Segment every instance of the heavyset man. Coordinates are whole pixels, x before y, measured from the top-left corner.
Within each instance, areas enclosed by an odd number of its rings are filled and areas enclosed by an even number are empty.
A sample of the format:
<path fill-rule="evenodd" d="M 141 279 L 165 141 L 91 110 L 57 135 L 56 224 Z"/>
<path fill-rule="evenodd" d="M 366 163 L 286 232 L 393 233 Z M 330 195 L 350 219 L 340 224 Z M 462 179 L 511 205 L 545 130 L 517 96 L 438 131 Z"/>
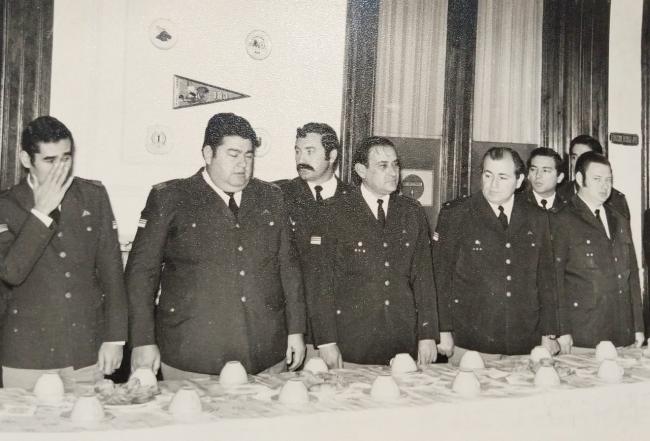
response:
<path fill-rule="evenodd" d="M 344 361 L 362 364 L 387 364 L 396 353 L 409 352 L 422 366 L 436 360 L 437 354 L 436 342 L 439 338 L 436 291 L 434 284 L 428 226 L 425 214 L 419 203 L 396 193 L 399 180 L 399 164 L 394 144 L 386 138 L 372 137 L 364 139 L 356 148 L 352 163 L 359 186 L 346 196 L 341 196 L 328 206 L 326 227 L 323 237 L 323 269 L 316 304 L 312 309 L 311 317 L 315 342 L 319 347 L 320 355 L 330 367 L 341 367 Z"/>
<path fill-rule="evenodd" d="M 100 182 L 72 177 L 75 144 L 71 133 L 63 123 L 50 116 L 42 116 L 29 123 L 22 133 L 20 159 L 22 164 L 29 172 L 27 177 L 0 197 L 0 278 L 8 291 L 2 339 L 3 355 L 3 386 L 31 389 L 40 375 L 46 370 L 58 370 L 64 379 L 91 381 L 113 372 L 121 363 L 124 342 L 127 336 L 127 306 L 117 228 L 106 190 Z"/>
<path fill-rule="evenodd" d="M 550 234 L 546 214 L 526 201 L 524 195 L 515 195 L 515 190 L 521 186 L 524 179 L 524 164 L 516 152 L 506 147 L 493 147 L 485 154 L 482 161 L 481 191 L 468 197 L 444 204 L 439 216 L 438 225 L 434 238 L 434 264 L 440 309 L 440 331 L 453 331 L 454 342 L 461 348 L 496 354 L 525 354 L 541 341 L 551 349 L 556 349 L 550 338 L 557 333 L 556 302 Z M 456 351 L 455 358 L 463 351 Z"/>
<path fill-rule="evenodd" d="M 230 112 L 213 115 L 206 128 L 202 152 L 206 166 L 192 177 L 165 182 L 153 187 L 141 216 L 139 227 L 127 265 L 126 274 L 130 308 L 130 337 L 133 345 L 132 368 L 144 366 L 156 369 L 162 361 L 162 374 L 167 380 L 219 373 L 226 361 L 239 360 L 251 375 L 266 370 L 296 369 L 302 363 L 305 349 L 303 340 L 306 324 L 302 279 L 281 190 L 276 186 L 251 177 L 257 136 L 247 120 Z M 160 284 L 159 306 L 154 303 Z"/>

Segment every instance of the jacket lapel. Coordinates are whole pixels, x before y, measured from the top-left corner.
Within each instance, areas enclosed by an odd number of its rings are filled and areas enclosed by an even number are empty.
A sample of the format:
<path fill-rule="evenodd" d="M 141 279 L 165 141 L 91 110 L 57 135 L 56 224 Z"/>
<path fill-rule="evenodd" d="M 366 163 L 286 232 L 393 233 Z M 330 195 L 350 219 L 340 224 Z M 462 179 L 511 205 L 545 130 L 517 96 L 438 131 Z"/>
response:
<path fill-rule="evenodd" d="M 582 199 L 576 194 L 572 198 L 571 202 L 575 211 L 579 214 L 582 219 L 596 229 L 603 235 L 606 237 L 606 232 L 603 225 L 600 220 L 596 218 L 594 214 Z M 612 228 L 612 224 L 610 224 L 610 236 L 612 236 Z M 608 215 L 608 223 L 610 218 Z"/>
<path fill-rule="evenodd" d="M 481 219 L 481 223 L 498 234 L 502 236 L 506 234 L 494 212 L 483 194 L 479 192 L 472 199 L 472 210 L 476 219 Z"/>

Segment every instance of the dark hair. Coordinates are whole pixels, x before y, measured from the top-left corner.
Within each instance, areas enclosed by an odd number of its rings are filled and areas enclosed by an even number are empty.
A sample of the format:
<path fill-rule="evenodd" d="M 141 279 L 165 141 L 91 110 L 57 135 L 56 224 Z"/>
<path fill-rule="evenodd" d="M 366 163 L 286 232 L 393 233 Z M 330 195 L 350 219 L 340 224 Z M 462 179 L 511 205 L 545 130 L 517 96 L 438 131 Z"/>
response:
<path fill-rule="evenodd" d="M 526 164 L 528 170 L 530 169 L 531 163 L 534 157 L 540 156 L 549 157 L 554 159 L 555 167 L 558 174 L 562 173 L 562 167 L 563 161 L 559 154 L 555 150 L 545 147 L 538 147 L 531 152 Z"/>
<path fill-rule="evenodd" d="M 374 147 L 379 146 L 390 146 L 395 148 L 394 144 L 390 139 L 377 136 L 372 136 L 363 139 L 357 144 L 352 161 L 352 169 L 358 162 L 368 167 L 368 159 L 370 150 Z M 355 171 L 352 176 L 355 184 L 359 185 L 363 179 Z"/>
<path fill-rule="evenodd" d="M 39 143 L 51 143 L 60 141 L 65 139 L 69 139 L 71 144 L 71 154 L 74 154 L 74 139 L 69 129 L 61 122 L 57 119 L 51 116 L 40 116 L 29 123 L 22 132 L 21 139 L 21 147 L 23 151 L 27 152 L 33 164 L 35 158 L 35 154 L 40 152 Z"/>
<path fill-rule="evenodd" d="M 608 159 L 604 156 L 595 152 L 591 151 L 592 152 L 586 152 L 577 159 L 575 167 L 576 176 L 579 171 L 584 179 L 588 168 L 590 164 L 595 163 L 602 164 L 607 166 L 611 169 L 611 165 Z"/>
<path fill-rule="evenodd" d="M 333 164 L 333 167 L 336 168 L 340 161 L 340 153 L 341 155 L 340 144 L 337 135 L 333 128 L 327 124 L 323 123 L 310 122 L 297 129 L 296 138 L 305 138 L 309 133 L 313 133 L 321 135 L 321 143 L 325 151 L 325 159 L 330 160 L 330 152 L 333 150 L 337 150 L 338 154 L 336 159 Z"/>
<path fill-rule="evenodd" d="M 485 159 L 488 157 L 493 160 L 500 160 L 506 157 L 506 153 L 509 153 L 514 163 L 515 167 L 515 177 L 518 178 L 525 173 L 525 166 L 522 159 L 516 151 L 510 148 L 506 147 L 492 147 L 485 153 L 481 161 L 481 172 L 483 172 L 484 168 Z"/>
<path fill-rule="evenodd" d="M 255 132 L 248 121 L 244 118 L 232 113 L 221 113 L 213 115 L 208 122 L 205 132 L 203 147 L 210 145 L 213 152 L 213 156 L 216 155 L 216 150 L 218 146 L 222 144 L 224 136 L 238 136 L 242 138 L 250 140 L 253 146 L 253 150 L 259 146 L 259 141 Z"/>
<path fill-rule="evenodd" d="M 600 142 L 595 138 L 589 135 L 585 134 L 581 134 L 572 139 L 570 143 L 569 154 L 573 154 L 573 149 L 576 144 L 582 144 L 588 146 L 590 150 L 603 156 L 603 148 Z"/>

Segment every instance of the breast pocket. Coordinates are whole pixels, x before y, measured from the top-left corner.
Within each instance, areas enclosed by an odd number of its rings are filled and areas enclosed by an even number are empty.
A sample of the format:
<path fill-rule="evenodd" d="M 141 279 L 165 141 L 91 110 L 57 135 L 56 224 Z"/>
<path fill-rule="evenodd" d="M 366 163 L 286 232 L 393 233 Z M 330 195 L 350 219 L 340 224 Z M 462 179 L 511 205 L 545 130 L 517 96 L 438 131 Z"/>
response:
<path fill-rule="evenodd" d="M 577 268 L 588 269 L 598 269 L 596 250 L 591 244 L 581 243 L 572 247 L 568 263 Z"/>

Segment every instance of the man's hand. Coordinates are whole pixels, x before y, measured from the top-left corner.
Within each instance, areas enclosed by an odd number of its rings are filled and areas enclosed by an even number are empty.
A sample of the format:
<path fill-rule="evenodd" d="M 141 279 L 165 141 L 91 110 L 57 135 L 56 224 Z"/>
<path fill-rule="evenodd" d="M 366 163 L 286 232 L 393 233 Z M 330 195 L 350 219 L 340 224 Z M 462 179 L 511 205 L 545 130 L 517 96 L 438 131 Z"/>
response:
<path fill-rule="evenodd" d="M 435 340 L 431 339 L 424 339 L 418 341 L 418 359 L 417 361 L 418 365 L 424 367 L 434 362 L 437 358 L 437 348 Z"/>
<path fill-rule="evenodd" d="M 558 338 L 557 342 L 560 346 L 560 350 L 561 354 L 569 354 L 573 345 L 573 343 L 572 336 L 569 334 L 565 334 Z"/>
<path fill-rule="evenodd" d="M 449 357 L 453 356 L 454 348 L 455 347 L 453 337 L 451 332 L 440 332 L 440 342 L 437 347 L 437 351 L 442 355 Z"/>
<path fill-rule="evenodd" d="M 559 353 L 561 350 L 560 345 L 557 340 L 553 338 L 550 336 L 542 336 L 541 341 L 541 345 L 547 349 L 551 355 L 555 355 Z"/>
<path fill-rule="evenodd" d="M 286 354 L 286 362 L 289 366 L 288 367 L 289 371 L 293 371 L 297 369 L 302 363 L 304 359 L 306 352 L 306 348 L 304 343 L 303 334 L 289 334 L 288 337 L 288 342 Z"/>
<path fill-rule="evenodd" d="M 73 177 L 68 175 L 71 165 L 71 161 L 61 161 L 54 165 L 45 178 L 44 182 L 39 183 L 35 178 L 33 184 L 34 200 L 35 202 L 34 209 L 43 214 L 47 215 L 51 212 L 59 207 L 65 194 L 72 183 Z"/>
<path fill-rule="evenodd" d="M 335 343 L 323 346 L 319 346 L 319 352 L 320 358 L 322 358 L 330 369 L 342 368 L 343 364 L 342 357 L 338 347 Z"/>
<path fill-rule="evenodd" d="M 635 332 L 635 342 L 634 346 L 637 348 L 641 348 L 643 344 L 645 341 L 645 334 L 642 332 Z"/>
<path fill-rule="evenodd" d="M 111 375 L 114 371 L 120 367 L 123 356 L 123 345 L 109 342 L 104 342 L 100 347 L 98 354 L 98 368 L 106 375 Z"/>
<path fill-rule="evenodd" d="M 132 372 L 139 368 L 146 368 L 150 369 L 155 373 L 157 373 L 160 367 L 161 360 L 160 359 L 160 352 L 158 346 L 154 344 L 155 345 L 145 345 L 134 348 L 131 355 L 131 370 Z"/>

